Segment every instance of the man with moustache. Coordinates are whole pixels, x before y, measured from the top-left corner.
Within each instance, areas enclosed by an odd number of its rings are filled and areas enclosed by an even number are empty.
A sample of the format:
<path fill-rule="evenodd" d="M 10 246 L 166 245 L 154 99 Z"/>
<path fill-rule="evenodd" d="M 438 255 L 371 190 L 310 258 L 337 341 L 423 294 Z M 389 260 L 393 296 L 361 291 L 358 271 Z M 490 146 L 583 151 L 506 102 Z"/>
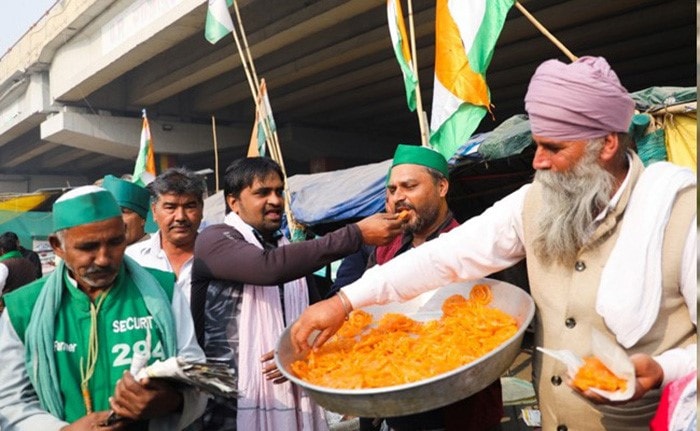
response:
<path fill-rule="evenodd" d="M 525 101 L 537 150 L 532 165 L 537 171 L 534 182 L 507 196 L 481 215 L 471 219 L 446 234 L 365 273 L 361 279 L 341 290 L 353 308 L 396 300 L 404 300 L 455 281 L 476 279 L 510 266 L 526 257 L 530 289 L 537 306 L 536 345 L 551 349 L 567 349 L 582 357 L 591 353 L 591 333 L 596 330 L 625 349 L 636 369 L 635 394 L 626 402 L 612 402 L 590 391 L 578 392 L 566 382 L 566 365 L 536 352 L 533 369 L 544 430 L 646 430 L 658 404 L 660 391 L 666 384 L 696 369 L 696 179 L 692 171 L 661 161 L 644 169 L 638 156 L 629 149 L 628 129 L 635 104 L 603 57 L 583 57 L 569 65 L 553 59 L 540 65 L 530 82 Z M 292 328 L 293 343 L 298 350 L 308 348 L 306 338 L 313 329 L 323 331 L 314 343 L 321 344 L 341 326 L 346 313 L 333 298 L 311 306 Z"/>
<path fill-rule="evenodd" d="M 156 429 L 161 430 L 184 429 L 203 413 L 207 399 L 196 389 L 178 389 L 163 381 L 144 379 L 137 382 L 129 372 L 132 359 L 138 353 L 149 355 L 148 363 L 176 356 L 196 361 L 205 359 L 196 341 L 187 303 L 175 287 L 172 274 L 143 268 L 125 255 L 125 230 L 120 208 L 109 191 L 96 186 L 83 186 L 67 192 L 54 203 L 52 216 L 55 233 L 48 239 L 60 262 L 52 274 L 3 296 L 7 308 L 0 318 L 0 426 L 3 431 L 19 430 Z M 112 410 L 121 419 L 112 425 L 104 425 Z"/>
<path fill-rule="evenodd" d="M 153 218 L 159 229 L 149 240 L 135 243 L 127 248 L 126 254 L 145 267 L 153 268 L 174 273 L 177 279 L 176 284 L 189 303 L 192 266 L 195 240 L 203 215 L 203 202 L 205 187 L 203 179 L 193 172 L 185 168 L 170 168 L 158 176 L 148 186 L 151 196 L 151 209 Z"/>
<path fill-rule="evenodd" d="M 376 247 L 367 260 L 367 268 L 383 264 L 397 256 L 459 226 L 448 206 L 446 198 L 449 187 L 447 162 L 441 154 L 429 148 L 412 145 L 399 145 L 395 151 L 386 186 L 386 204 L 388 212 L 399 214 L 406 220 L 402 234 L 386 245 Z M 430 411 L 412 415 L 385 419 L 388 426 L 394 431 L 411 430 L 433 430 L 486 431 L 499 426 L 503 412 L 500 379 L 477 394 L 447 406 Z M 360 431 L 379 430 L 381 423 L 380 419 L 360 418 Z M 344 286 L 336 282 L 334 291 Z"/>
<path fill-rule="evenodd" d="M 199 341 L 208 357 L 221 359 L 237 370 L 239 395 L 236 400 L 215 398 L 210 400 L 203 418 L 204 428 L 208 430 L 272 431 L 321 430 L 327 429 L 323 411 L 302 392 L 291 384 L 274 384 L 284 382 L 275 366 L 268 364 L 281 332 L 311 303 L 320 299 L 310 276 L 312 272 L 333 261 L 357 251 L 363 242 L 377 245 L 386 243 L 401 232 L 402 221 L 394 214 L 379 214 L 346 226 L 317 239 L 290 244 L 280 230 L 284 208 L 284 176 L 279 165 L 269 158 L 255 157 L 239 159 L 231 163 L 226 170 L 224 181 L 226 216 L 223 224 L 209 226 L 201 232 L 196 241 L 192 280 L 192 312 Z"/>

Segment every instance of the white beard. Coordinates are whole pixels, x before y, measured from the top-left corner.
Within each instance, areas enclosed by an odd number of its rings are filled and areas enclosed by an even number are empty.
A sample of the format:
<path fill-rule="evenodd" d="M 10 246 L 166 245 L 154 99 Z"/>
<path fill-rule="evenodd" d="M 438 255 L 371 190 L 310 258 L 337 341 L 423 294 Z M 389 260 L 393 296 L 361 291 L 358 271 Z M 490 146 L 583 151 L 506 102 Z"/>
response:
<path fill-rule="evenodd" d="M 609 204 L 614 183 L 614 177 L 596 162 L 602 146 L 602 140 L 594 140 L 588 144 L 587 152 L 572 169 L 564 173 L 556 173 L 545 170 L 538 171 L 535 176 L 535 180 L 542 184 L 542 206 L 538 216 L 538 221 L 534 244 L 534 252 L 545 264 L 556 263 L 566 266 L 574 265 L 579 252 L 591 233 L 592 224 L 595 217 Z"/>

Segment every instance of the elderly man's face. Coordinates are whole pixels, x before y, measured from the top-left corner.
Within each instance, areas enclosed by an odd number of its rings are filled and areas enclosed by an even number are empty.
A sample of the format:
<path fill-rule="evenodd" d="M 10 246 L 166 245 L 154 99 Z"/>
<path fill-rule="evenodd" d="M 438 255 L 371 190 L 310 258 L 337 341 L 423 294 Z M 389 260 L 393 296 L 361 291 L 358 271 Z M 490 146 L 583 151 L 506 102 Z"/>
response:
<path fill-rule="evenodd" d="M 566 172 L 573 168 L 586 153 L 587 144 L 588 140 L 566 141 L 555 141 L 541 136 L 533 135 L 533 140 L 535 141 L 537 149 L 532 163 L 535 170 L 547 170 L 558 173 Z"/>
<path fill-rule="evenodd" d="M 177 246 L 193 245 L 203 216 L 203 205 L 198 197 L 190 194 L 180 195 L 170 193 L 159 196 L 157 201 L 152 206 L 153 218 L 159 228 L 161 235 L 161 241 L 166 241 Z"/>
<path fill-rule="evenodd" d="M 80 287 L 88 291 L 101 290 L 111 286 L 118 274 L 123 258 L 126 246 L 125 225 L 121 218 L 115 217 L 106 220 L 77 226 L 64 230 L 62 243 L 56 236 L 51 236 L 50 241 L 55 253 L 63 260 Z"/>
<path fill-rule="evenodd" d="M 425 229 L 431 227 L 438 217 L 441 201 L 445 198 L 447 191 L 447 180 L 436 181 L 424 166 L 409 164 L 401 164 L 392 168 L 387 186 L 387 208 L 391 211 L 397 213 L 406 210 L 409 214 L 404 228 L 407 232 L 420 233 Z"/>
<path fill-rule="evenodd" d="M 126 227 L 126 242 L 128 246 L 136 242 L 145 235 L 145 221 L 137 212 L 125 207 L 121 207 L 122 218 Z"/>
<path fill-rule="evenodd" d="M 563 158 L 557 161 L 562 162 L 557 169 L 553 167 L 538 169 L 534 178 L 542 187 L 542 208 L 538 216 L 538 226 L 534 241 L 535 251 L 543 260 L 557 262 L 567 265 L 572 265 L 589 235 L 593 221 L 599 212 L 609 205 L 612 194 L 614 178 L 598 161 L 605 141 L 593 139 L 587 142 L 580 156 L 570 158 L 565 170 Z M 571 148 L 568 147 L 560 151 L 570 152 Z"/>

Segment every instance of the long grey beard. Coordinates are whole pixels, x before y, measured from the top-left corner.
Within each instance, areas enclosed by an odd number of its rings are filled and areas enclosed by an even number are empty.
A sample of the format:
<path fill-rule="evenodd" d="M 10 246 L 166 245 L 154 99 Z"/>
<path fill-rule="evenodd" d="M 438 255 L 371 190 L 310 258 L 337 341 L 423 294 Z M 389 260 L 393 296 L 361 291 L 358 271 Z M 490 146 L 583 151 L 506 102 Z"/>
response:
<path fill-rule="evenodd" d="M 564 173 L 555 173 L 548 171 L 538 171 L 535 176 L 535 181 L 539 181 L 543 187 L 542 197 L 543 203 L 538 216 L 538 222 L 534 245 L 535 254 L 545 263 L 557 263 L 568 267 L 574 264 L 581 249 L 590 235 L 593 221 L 598 213 L 609 204 L 614 183 L 614 177 L 600 166 L 596 160 L 600 149 L 590 148 L 588 152 L 571 171 Z"/>

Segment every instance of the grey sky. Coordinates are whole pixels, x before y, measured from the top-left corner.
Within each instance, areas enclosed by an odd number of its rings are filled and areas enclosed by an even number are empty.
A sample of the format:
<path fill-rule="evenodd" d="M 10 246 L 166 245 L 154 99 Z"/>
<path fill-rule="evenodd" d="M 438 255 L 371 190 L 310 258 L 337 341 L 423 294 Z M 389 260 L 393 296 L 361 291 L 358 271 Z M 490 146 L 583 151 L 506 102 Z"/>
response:
<path fill-rule="evenodd" d="M 23 2 L 14 2 L 15 6 L 3 5 L 3 11 L 0 15 L 0 57 L 4 55 L 9 48 L 52 6 L 58 0 L 28 0 Z"/>

